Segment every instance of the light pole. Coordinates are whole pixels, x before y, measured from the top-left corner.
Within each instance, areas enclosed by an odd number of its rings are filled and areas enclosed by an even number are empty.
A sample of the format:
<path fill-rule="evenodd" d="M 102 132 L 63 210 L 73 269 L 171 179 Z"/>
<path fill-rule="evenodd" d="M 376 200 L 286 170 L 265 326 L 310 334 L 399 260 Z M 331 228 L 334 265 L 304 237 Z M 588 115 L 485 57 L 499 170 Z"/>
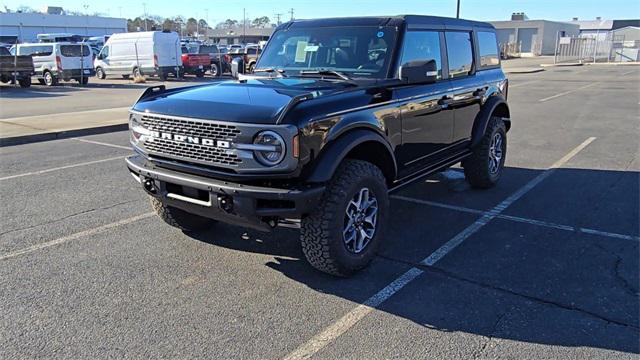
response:
<path fill-rule="evenodd" d="M 457 7 L 456 14 L 456 18 L 459 18 L 460 10 L 460 0 L 457 0 Z"/>
<path fill-rule="evenodd" d="M 147 19 L 146 4 L 147 3 L 142 3 L 144 11 L 144 19 L 145 27 L 145 31 L 148 31 Z"/>

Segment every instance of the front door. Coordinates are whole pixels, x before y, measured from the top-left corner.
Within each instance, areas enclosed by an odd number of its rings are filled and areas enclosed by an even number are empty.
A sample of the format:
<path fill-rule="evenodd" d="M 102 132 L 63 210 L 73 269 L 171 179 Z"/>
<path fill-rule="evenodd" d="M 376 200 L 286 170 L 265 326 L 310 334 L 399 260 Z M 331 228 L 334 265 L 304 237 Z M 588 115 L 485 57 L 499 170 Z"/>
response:
<path fill-rule="evenodd" d="M 435 60 L 438 68 L 438 80 L 432 84 L 410 85 L 397 88 L 394 94 L 396 99 L 400 100 L 400 109 L 402 117 L 402 144 L 398 151 L 398 164 L 400 177 L 410 174 L 423 167 L 434 159 L 440 151 L 450 145 L 452 141 L 454 122 L 453 112 L 448 105 L 450 95 L 449 90 L 450 85 L 448 80 L 444 79 L 442 72 L 442 59 L 441 46 L 443 35 L 440 31 L 406 31 L 400 65 L 417 60 Z"/>

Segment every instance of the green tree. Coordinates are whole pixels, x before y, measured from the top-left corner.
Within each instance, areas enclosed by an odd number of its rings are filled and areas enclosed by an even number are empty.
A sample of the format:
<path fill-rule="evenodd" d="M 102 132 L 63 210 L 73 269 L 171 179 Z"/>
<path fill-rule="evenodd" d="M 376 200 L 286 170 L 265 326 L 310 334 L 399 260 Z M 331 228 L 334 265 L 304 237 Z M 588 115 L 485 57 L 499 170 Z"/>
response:
<path fill-rule="evenodd" d="M 251 26 L 254 27 L 259 28 L 263 28 L 267 27 L 270 23 L 270 21 L 269 17 L 265 16 L 260 17 L 256 18 L 251 22 Z"/>

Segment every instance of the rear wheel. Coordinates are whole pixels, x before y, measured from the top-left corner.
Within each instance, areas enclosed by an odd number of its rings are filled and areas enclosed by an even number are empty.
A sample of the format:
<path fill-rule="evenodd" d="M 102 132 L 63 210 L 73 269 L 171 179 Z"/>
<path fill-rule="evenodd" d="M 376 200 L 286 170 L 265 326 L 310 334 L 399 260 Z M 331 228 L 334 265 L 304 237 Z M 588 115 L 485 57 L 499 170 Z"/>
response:
<path fill-rule="evenodd" d="M 18 80 L 19 86 L 22 88 L 27 88 L 31 86 L 31 77 L 25 77 Z"/>
<path fill-rule="evenodd" d="M 489 188 L 494 186 L 498 181 L 501 175 L 506 157 L 506 150 L 507 142 L 505 125 L 501 117 L 491 116 L 484 135 L 480 142 L 472 150 L 473 154 L 462 162 L 466 179 L 474 188 Z"/>
<path fill-rule="evenodd" d="M 386 179 L 379 168 L 366 161 L 347 159 L 340 165 L 333 178 L 328 185 L 320 204 L 314 211 L 302 220 L 301 233 L 302 249 L 309 263 L 318 270 L 337 276 L 348 276 L 368 265 L 375 255 L 377 248 L 383 237 L 389 203 L 387 192 Z"/>
<path fill-rule="evenodd" d="M 40 85 L 46 85 L 45 82 L 46 81 L 42 78 L 39 78 L 38 81 Z"/>
<path fill-rule="evenodd" d="M 187 232 L 206 229 L 212 226 L 216 221 L 212 219 L 205 218 L 200 216 L 188 213 L 180 209 L 165 205 L 161 201 L 154 197 L 150 196 L 151 206 L 154 211 L 163 221 L 172 226 Z"/>
<path fill-rule="evenodd" d="M 58 84 L 58 79 L 49 71 L 45 71 L 43 75 L 43 80 L 46 86 L 54 86 Z"/>
<path fill-rule="evenodd" d="M 142 77 L 142 74 L 139 68 L 137 67 L 135 67 L 132 72 L 134 78 L 137 78 Z"/>
<path fill-rule="evenodd" d="M 255 69 L 255 63 L 253 63 L 249 65 L 249 73 L 253 73 Z"/>
<path fill-rule="evenodd" d="M 220 71 L 218 65 L 216 63 L 212 63 L 214 64 L 211 64 L 211 69 L 210 69 L 212 76 L 217 77 L 220 75 Z"/>
<path fill-rule="evenodd" d="M 96 74 L 97 78 L 101 79 L 105 79 L 106 77 L 106 75 L 104 71 L 101 67 L 97 67 L 96 70 Z"/>

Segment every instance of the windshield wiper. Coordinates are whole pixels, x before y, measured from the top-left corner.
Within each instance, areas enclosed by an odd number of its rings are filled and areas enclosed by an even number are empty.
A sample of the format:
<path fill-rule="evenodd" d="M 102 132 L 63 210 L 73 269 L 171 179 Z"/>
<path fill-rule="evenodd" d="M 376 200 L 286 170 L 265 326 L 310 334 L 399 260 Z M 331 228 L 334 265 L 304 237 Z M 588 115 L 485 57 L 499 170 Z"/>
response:
<path fill-rule="evenodd" d="M 332 76 L 337 78 L 343 81 L 347 84 L 351 86 L 358 86 L 358 84 L 351 78 L 345 74 L 341 72 L 333 70 L 323 69 L 316 70 L 301 70 L 298 74 L 298 76 L 303 77 L 306 75 L 311 75 L 328 76 Z"/>
<path fill-rule="evenodd" d="M 314 70 L 301 70 L 298 75 L 313 75 L 330 76 L 334 76 L 346 81 L 353 81 L 350 77 L 343 73 L 338 71 L 326 69 L 318 69 Z"/>
<path fill-rule="evenodd" d="M 264 68 L 254 69 L 254 73 L 258 72 L 275 73 L 279 74 L 282 77 L 286 77 L 288 76 L 284 74 L 285 72 L 285 70 L 284 69 L 268 67 L 269 68 Z"/>

